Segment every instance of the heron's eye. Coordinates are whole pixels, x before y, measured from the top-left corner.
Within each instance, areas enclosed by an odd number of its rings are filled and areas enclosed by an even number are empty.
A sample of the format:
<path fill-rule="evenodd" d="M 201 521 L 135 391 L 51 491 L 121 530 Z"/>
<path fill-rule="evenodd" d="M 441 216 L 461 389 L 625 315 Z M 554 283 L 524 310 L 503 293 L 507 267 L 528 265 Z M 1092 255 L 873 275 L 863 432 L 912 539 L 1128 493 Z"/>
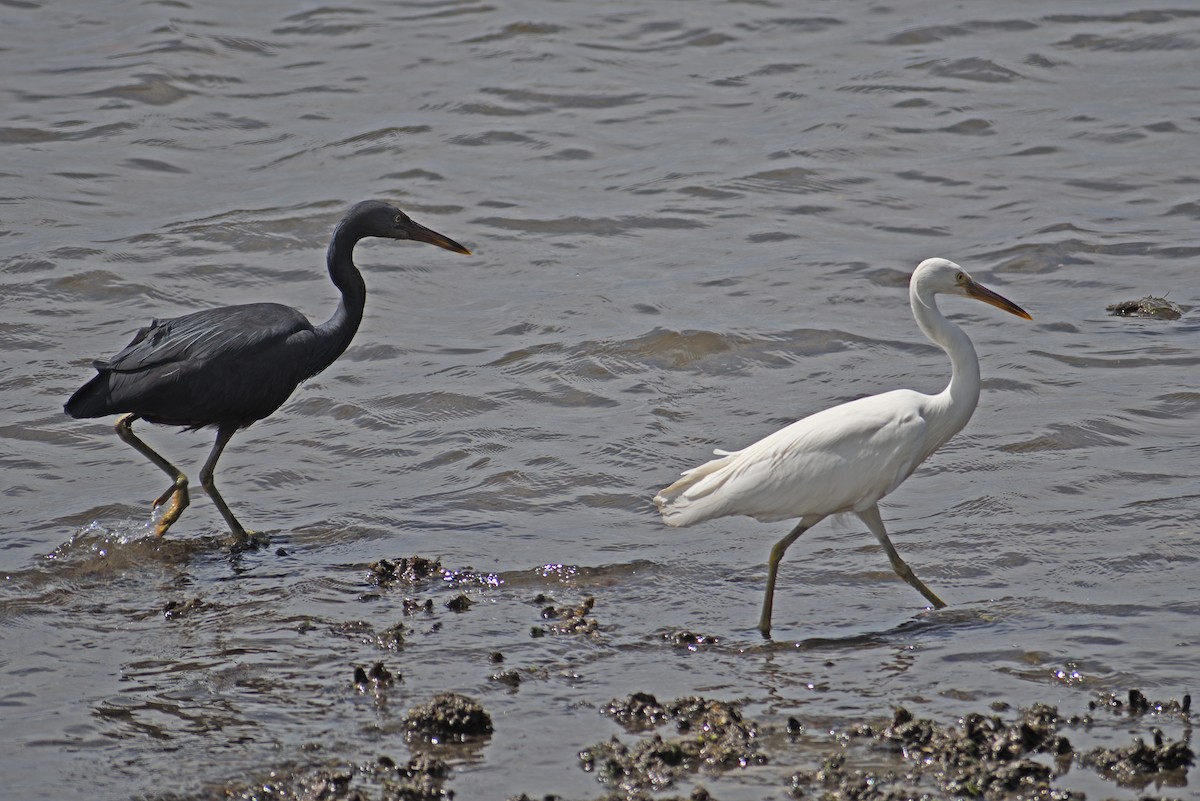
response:
<path fill-rule="evenodd" d="M 399 215 L 395 218 L 395 222 L 400 225 L 402 225 L 405 221 L 405 219 L 403 215 Z"/>
<path fill-rule="evenodd" d="M 965 282 L 966 278 L 965 273 L 960 272 L 956 274 L 956 280 L 959 284 Z"/>

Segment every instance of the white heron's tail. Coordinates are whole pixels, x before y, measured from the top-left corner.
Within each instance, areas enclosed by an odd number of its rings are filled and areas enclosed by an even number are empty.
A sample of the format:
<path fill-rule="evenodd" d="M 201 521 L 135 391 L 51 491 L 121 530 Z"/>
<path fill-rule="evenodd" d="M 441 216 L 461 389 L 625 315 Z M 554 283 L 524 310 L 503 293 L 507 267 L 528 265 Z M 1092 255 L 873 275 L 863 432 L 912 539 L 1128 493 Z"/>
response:
<path fill-rule="evenodd" d="M 739 453 L 715 450 L 715 454 L 719 457 L 682 473 L 679 480 L 658 492 L 653 499 L 665 523 L 673 527 L 682 527 L 725 514 L 725 499 L 717 490 L 723 486 L 729 475 L 725 470 Z"/>

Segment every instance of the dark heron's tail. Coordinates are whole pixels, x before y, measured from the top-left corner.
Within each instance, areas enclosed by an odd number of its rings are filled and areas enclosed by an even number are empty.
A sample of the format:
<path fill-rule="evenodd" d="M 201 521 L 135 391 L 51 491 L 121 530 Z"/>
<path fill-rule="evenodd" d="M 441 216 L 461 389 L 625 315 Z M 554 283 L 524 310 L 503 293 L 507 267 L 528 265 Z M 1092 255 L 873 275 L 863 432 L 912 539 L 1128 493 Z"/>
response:
<path fill-rule="evenodd" d="M 105 416 L 119 410 L 113 409 L 108 377 L 106 373 L 101 371 L 71 396 L 64 406 L 65 412 L 73 418 L 92 418 Z"/>

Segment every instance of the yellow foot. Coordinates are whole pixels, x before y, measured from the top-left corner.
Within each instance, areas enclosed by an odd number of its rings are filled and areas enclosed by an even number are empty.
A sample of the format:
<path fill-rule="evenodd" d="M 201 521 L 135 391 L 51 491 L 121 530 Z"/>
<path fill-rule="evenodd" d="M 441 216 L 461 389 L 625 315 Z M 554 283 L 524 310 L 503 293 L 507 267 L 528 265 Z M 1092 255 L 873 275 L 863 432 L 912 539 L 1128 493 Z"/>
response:
<path fill-rule="evenodd" d="M 156 510 L 166 502 L 167 507 L 156 525 L 156 535 L 160 537 L 164 535 L 171 525 L 179 518 L 190 502 L 186 481 L 181 485 L 174 485 L 170 488 L 153 503 L 152 510 Z"/>
<path fill-rule="evenodd" d="M 265 533 L 253 531 L 240 530 L 232 532 L 232 539 L 230 547 L 231 553 L 235 554 L 263 549 L 269 546 L 270 542 L 269 538 Z"/>

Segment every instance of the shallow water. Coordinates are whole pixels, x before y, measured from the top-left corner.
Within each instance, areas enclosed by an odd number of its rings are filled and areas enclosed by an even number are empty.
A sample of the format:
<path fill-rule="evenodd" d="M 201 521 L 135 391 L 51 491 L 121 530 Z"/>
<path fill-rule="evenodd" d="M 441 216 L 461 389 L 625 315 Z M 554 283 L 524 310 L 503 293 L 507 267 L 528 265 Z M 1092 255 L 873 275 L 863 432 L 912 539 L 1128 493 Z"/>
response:
<path fill-rule="evenodd" d="M 1197 256 L 1200 12 L 1115 2 L 853 4 L 428 2 L 399 4 L 354 0 L 349 6 L 8 3 L 3 68 L 0 382 L 9 410 L 0 422 L 0 729 L 0 757 L 13 798 L 206 796 L 315 759 L 405 758 L 404 711 L 443 689 L 476 696 L 496 719 L 491 741 L 454 754 L 450 788 L 463 798 L 601 794 L 576 752 L 620 731 L 597 707 L 636 690 L 736 699 L 769 725 L 796 714 L 819 732 L 907 705 L 934 717 L 1045 700 L 1077 713 L 1098 693 L 1138 687 L 1157 698 L 1193 691 L 1200 650 Z M 370 288 L 365 324 L 343 359 L 299 390 L 281 411 L 235 438 L 218 471 L 227 500 L 272 546 L 231 557 L 218 513 L 201 493 L 165 541 L 150 536 L 148 506 L 166 479 L 113 436 L 110 420 L 70 421 L 61 403 L 147 319 L 228 303 L 277 299 L 323 321 L 335 301 L 321 262 L 330 227 L 352 202 L 383 197 L 476 251 L 472 259 L 417 245 L 366 242 L 356 252 Z M 971 424 L 887 501 L 883 514 L 899 550 L 950 608 L 928 613 L 856 521 L 824 523 L 792 546 L 782 570 L 770 646 L 755 633 L 768 548 L 787 528 L 735 518 L 669 531 L 648 500 L 681 470 L 828 405 L 899 386 L 936 392 L 948 378 L 948 361 L 912 324 L 904 285 L 914 264 L 932 255 L 950 257 L 1034 314 L 1031 323 L 954 299 L 941 305 L 975 340 L 985 380 Z M 698 779 L 721 798 L 784 797 L 793 760 Z M 539 593 L 566 605 L 594 595 L 598 636 L 529 636 L 543 621 Z M 371 561 L 415 554 L 439 558 L 449 573 L 418 586 L 376 587 L 366 579 Z M 194 476 L 212 435 L 143 427 L 145 437 Z M 1113 318 L 1106 305 L 1163 293 L 1189 311 L 1177 322 Z M 382 698 L 355 690 L 353 668 L 383 659 L 404 680 Z M 1117 798 L 1133 793 L 1077 770 L 1059 785 Z M 404 619 L 410 628 L 402 649 L 381 649 L 374 633 Z M 492 680 L 494 650 L 526 678 L 516 690 Z M 693 651 L 670 642 L 678 629 L 719 638 Z M 434 600 L 433 614 L 404 618 L 403 597 Z M 1088 735 L 1127 739 L 1131 727 L 1109 719 Z M 477 603 L 460 614 L 443 604 L 462 591 Z"/>

